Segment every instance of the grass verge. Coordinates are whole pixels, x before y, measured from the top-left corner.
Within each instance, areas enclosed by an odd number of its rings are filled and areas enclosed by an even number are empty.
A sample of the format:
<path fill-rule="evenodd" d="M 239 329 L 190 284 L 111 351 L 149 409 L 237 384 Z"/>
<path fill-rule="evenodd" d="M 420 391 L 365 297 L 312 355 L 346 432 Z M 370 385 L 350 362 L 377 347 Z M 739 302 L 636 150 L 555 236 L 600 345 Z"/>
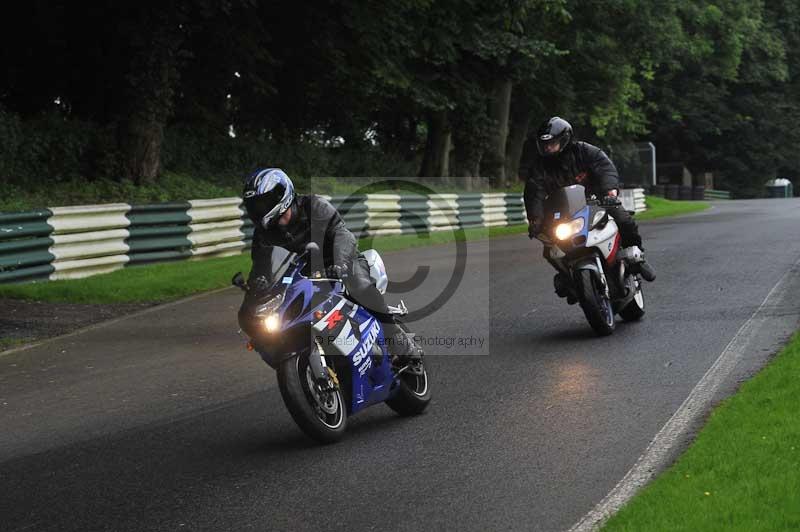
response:
<path fill-rule="evenodd" d="M 636 215 L 636 219 L 640 221 L 701 211 L 710 208 L 710 203 L 701 201 L 676 201 L 654 196 L 647 196 L 646 200 L 647 206 L 646 211 Z"/>
<path fill-rule="evenodd" d="M 250 266 L 249 253 L 236 256 L 196 261 L 184 261 L 127 268 L 110 273 L 81 279 L 22 284 L 0 285 L 0 297 L 52 302 L 89 303 L 97 304 L 147 302 L 162 302 L 188 296 L 196 293 L 228 286 L 232 275 L 237 271 L 249 272 Z M 374 248 L 381 252 L 387 252 L 454 241 L 461 234 L 446 231 L 420 235 L 406 235 L 366 238 L 359 241 L 359 249 Z M 463 232 L 463 239 L 472 240 L 526 232 L 526 226 L 501 227 L 468 229 Z"/>
<path fill-rule="evenodd" d="M 779 531 L 800 529 L 800 409 L 797 404 L 800 391 L 800 334 L 797 334 L 777 357 L 734 395 L 715 409 L 694 443 L 674 465 L 635 497 L 602 528 L 604 532 L 631 531 Z"/>
<path fill-rule="evenodd" d="M 0 337 L 0 352 L 11 349 L 18 346 L 25 344 L 28 340 L 20 338 L 6 337 L 4 338 Z"/>

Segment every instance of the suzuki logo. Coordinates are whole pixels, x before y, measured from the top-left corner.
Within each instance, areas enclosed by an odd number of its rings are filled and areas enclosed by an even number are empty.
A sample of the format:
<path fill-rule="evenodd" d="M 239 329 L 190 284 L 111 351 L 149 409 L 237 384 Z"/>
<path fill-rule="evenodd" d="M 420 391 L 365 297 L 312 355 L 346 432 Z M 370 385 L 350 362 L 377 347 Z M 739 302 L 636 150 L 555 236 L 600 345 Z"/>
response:
<path fill-rule="evenodd" d="M 327 329 L 333 329 L 338 323 L 344 319 L 344 316 L 341 311 L 337 309 L 325 320 L 327 324 Z"/>

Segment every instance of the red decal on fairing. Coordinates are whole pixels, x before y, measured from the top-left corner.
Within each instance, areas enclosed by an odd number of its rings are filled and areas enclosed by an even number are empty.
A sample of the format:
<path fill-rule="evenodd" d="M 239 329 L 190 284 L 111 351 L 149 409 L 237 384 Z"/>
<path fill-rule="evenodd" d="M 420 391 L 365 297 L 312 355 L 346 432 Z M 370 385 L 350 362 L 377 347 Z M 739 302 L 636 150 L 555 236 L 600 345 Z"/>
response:
<path fill-rule="evenodd" d="M 616 258 L 617 251 L 618 251 L 621 238 L 619 233 L 617 233 L 614 241 L 613 246 L 606 260 L 610 264 L 614 262 Z"/>
<path fill-rule="evenodd" d="M 327 329 L 333 329 L 340 321 L 344 319 L 344 316 L 340 310 L 336 310 L 325 320 L 327 324 Z"/>

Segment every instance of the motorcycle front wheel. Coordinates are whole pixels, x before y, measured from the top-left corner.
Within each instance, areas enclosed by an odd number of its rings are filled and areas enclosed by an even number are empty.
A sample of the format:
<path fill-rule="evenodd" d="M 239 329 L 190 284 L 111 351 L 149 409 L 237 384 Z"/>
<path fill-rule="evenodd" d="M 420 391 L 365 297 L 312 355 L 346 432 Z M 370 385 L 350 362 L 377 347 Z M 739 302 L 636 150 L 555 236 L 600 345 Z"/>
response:
<path fill-rule="evenodd" d="M 283 361 L 277 371 L 278 384 L 284 402 L 292 417 L 302 431 L 311 438 L 322 443 L 332 443 L 341 439 L 345 431 L 347 419 L 346 408 L 341 391 L 337 388 L 333 391 L 325 390 L 316 381 L 309 365 L 308 354 L 302 354 Z"/>
<path fill-rule="evenodd" d="M 578 290 L 579 303 L 590 325 L 597 335 L 602 336 L 607 336 L 613 333 L 615 326 L 615 314 L 610 300 L 604 294 L 600 285 L 600 281 L 594 271 L 590 270 L 580 270 L 575 273 L 575 278 Z"/>

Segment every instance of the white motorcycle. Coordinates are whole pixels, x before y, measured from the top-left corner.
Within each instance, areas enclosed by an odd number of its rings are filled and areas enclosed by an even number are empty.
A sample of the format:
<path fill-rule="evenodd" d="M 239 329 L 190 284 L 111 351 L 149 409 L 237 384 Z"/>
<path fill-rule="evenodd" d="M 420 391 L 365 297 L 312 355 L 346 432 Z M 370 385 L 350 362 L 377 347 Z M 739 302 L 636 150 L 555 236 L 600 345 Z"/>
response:
<path fill-rule="evenodd" d="M 572 185 L 555 191 L 545 200 L 543 230 L 535 237 L 544 243 L 544 256 L 558 272 L 554 281 L 556 294 L 567 299 L 569 304 L 579 303 L 590 325 L 599 336 L 611 335 L 615 328 L 615 313 L 627 321 L 639 320 L 645 313 L 644 298 L 641 279 L 638 273 L 638 264 L 643 261 L 641 250 L 636 246 L 620 249 L 620 236 L 617 225 L 598 201 L 593 198 L 587 201 L 585 188 L 580 185 Z"/>

